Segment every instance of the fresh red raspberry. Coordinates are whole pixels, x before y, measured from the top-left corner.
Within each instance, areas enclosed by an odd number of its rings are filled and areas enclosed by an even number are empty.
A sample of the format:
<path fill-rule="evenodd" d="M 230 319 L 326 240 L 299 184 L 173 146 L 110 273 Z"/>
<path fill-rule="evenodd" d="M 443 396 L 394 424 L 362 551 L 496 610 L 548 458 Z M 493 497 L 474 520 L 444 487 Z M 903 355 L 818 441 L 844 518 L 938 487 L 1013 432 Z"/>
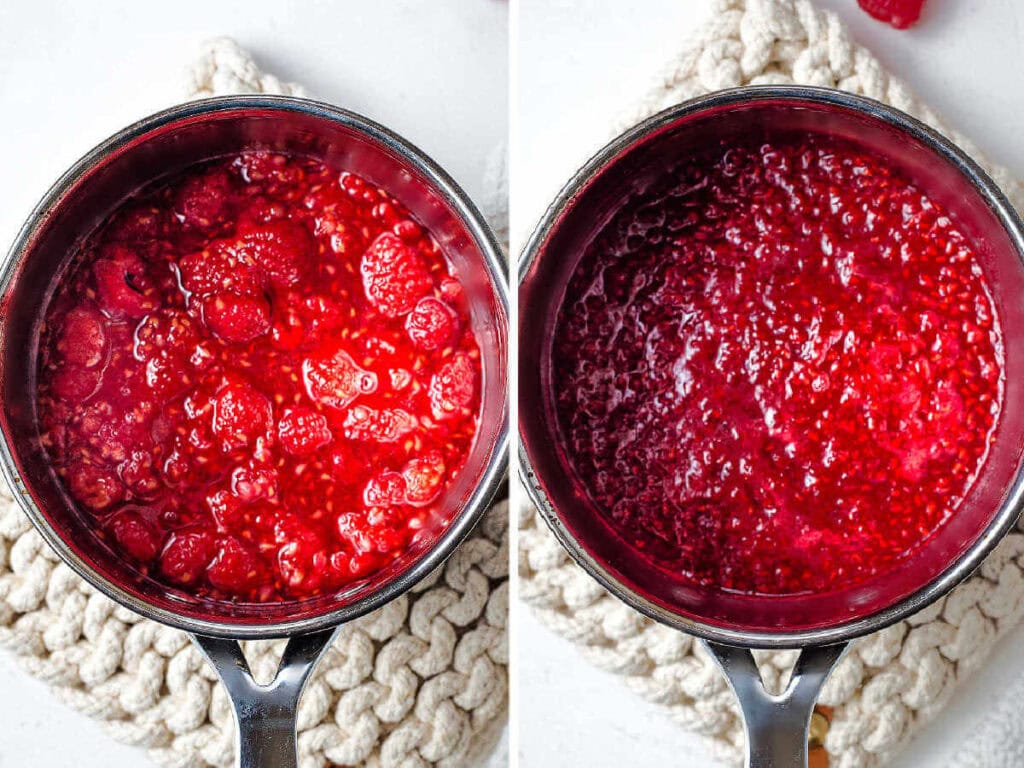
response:
<path fill-rule="evenodd" d="M 240 295 L 225 292 L 210 296 L 203 302 L 203 318 L 210 330 L 221 339 L 233 343 L 246 343 L 264 334 L 270 329 L 270 306 L 265 297 Z"/>
<path fill-rule="evenodd" d="M 278 475 L 277 471 L 271 468 L 252 466 L 235 468 L 231 476 L 231 486 L 232 492 L 241 502 L 248 503 L 264 499 L 272 499 L 277 495 Z"/>
<path fill-rule="evenodd" d="M 439 451 L 430 451 L 422 457 L 410 460 L 402 470 L 402 476 L 405 480 L 406 490 L 406 502 L 415 505 L 426 505 L 436 498 L 444 482 L 446 469 L 443 457 Z"/>
<path fill-rule="evenodd" d="M 919 20 L 925 0 L 857 0 L 860 7 L 873 17 L 898 29 L 907 29 Z"/>
<path fill-rule="evenodd" d="M 57 352 L 70 364 L 89 368 L 96 366 L 104 360 L 107 341 L 106 333 L 102 315 L 87 305 L 71 309 L 64 319 L 62 329 L 56 345 Z"/>
<path fill-rule="evenodd" d="M 433 284 L 429 273 L 419 254 L 397 236 L 387 231 L 376 238 L 362 256 L 361 271 L 364 289 L 368 300 L 386 317 L 398 317 L 411 311 L 421 297 L 431 289 Z"/>
<path fill-rule="evenodd" d="M 201 298 L 211 294 L 222 292 L 256 296 L 262 294 L 264 286 L 262 278 L 251 262 L 245 258 L 231 245 L 221 241 L 204 250 L 186 255 L 179 260 L 178 267 L 182 288 Z"/>
<path fill-rule="evenodd" d="M 207 577 L 211 585 L 225 592 L 238 595 L 244 594 L 254 587 L 260 579 L 261 571 L 260 564 L 255 554 L 236 538 L 228 536 L 220 539 L 217 545 L 215 557 L 207 569 Z"/>
<path fill-rule="evenodd" d="M 106 315 L 115 320 L 138 319 L 155 310 L 159 303 L 152 291 L 153 285 L 144 263 L 133 251 L 123 245 L 110 249 L 114 256 L 98 260 L 93 267 L 97 288 L 99 305 Z"/>
<path fill-rule="evenodd" d="M 435 373 L 431 380 L 428 392 L 433 416 L 439 421 L 469 415 L 469 410 L 473 403 L 476 385 L 476 372 L 469 356 L 463 353 L 457 353 Z"/>
<path fill-rule="evenodd" d="M 232 383 L 225 386 L 218 391 L 214 401 L 212 428 L 214 434 L 221 439 L 224 449 L 229 451 L 244 445 L 252 445 L 259 436 L 266 433 L 272 419 L 272 407 L 268 398 L 249 384 L 243 383 Z"/>
<path fill-rule="evenodd" d="M 80 464 L 67 469 L 67 481 L 69 490 L 73 498 L 89 510 L 95 512 L 102 511 L 125 499 L 125 487 L 116 474 L 110 468 L 87 464 Z"/>
<path fill-rule="evenodd" d="M 363 499 L 366 505 L 372 507 L 392 506 L 404 503 L 406 498 L 406 480 L 403 474 L 390 470 L 386 470 L 370 480 L 364 490 Z M 345 520 L 344 525 L 347 529 L 351 525 Z"/>
<path fill-rule="evenodd" d="M 306 390 L 312 400 L 340 410 L 346 408 L 360 394 L 370 394 L 376 391 L 378 384 L 377 376 L 372 372 L 362 369 L 346 351 L 339 350 L 330 355 L 308 357 L 303 362 L 303 374 Z"/>
<path fill-rule="evenodd" d="M 183 585 L 194 584 L 200 579 L 213 558 L 215 553 L 215 544 L 212 534 L 205 531 L 176 533 L 171 535 L 160 558 L 160 570 L 172 582 Z"/>
<path fill-rule="evenodd" d="M 154 559 L 159 551 L 159 540 L 158 535 L 141 517 L 138 513 L 129 509 L 123 509 L 116 514 L 111 524 L 111 529 L 119 545 L 131 556 L 139 562 L 148 562 Z"/>
<path fill-rule="evenodd" d="M 224 169 L 216 169 L 207 173 L 189 178 L 183 184 L 175 197 L 174 211 L 184 226 L 202 231 L 207 231 L 222 223 L 230 213 L 233 186 L 230 175 Z"/>
<path fill-rule="evenodd" d="M 349 440 L 383 442 L 388 443 L 395 442 L 414 429 L 417 425 L 417 418 L 402 409 L 378 409 L 357 405 L 349 410 L 343 423 L 344 434 Z"/>
<path fill-rule="evenodd" d="M 455 314 L 446 304 L 432 296 L 427 296 L 420 300 L 406 318 L 405 326 L 411 340 L 417 348 L 426 351 L 434 351 L 442 348 L 450 342 L 457 328 L 457 319 Z"/>
<path fill-rule="evenodd" d="M 278 435 L 282 445 L 286 451 L 294 455 L 308 455 L 330 442 L 333 437 L 329 428 L 326 417 L 321 414 L 306 408 L 293 408 L 286 411 L 278 425 Z"/>
<path fill-rule="evenodd" d="M 270 222 L 245 232 L 239 239 L 236 246 L 238 252 L 258 267 L 274 286 L 285 288 L 295 285 L 304 278 L 310 267 L 315 248 L 314 242 L 305 227 L 293 221 L 283 220 Z"/>

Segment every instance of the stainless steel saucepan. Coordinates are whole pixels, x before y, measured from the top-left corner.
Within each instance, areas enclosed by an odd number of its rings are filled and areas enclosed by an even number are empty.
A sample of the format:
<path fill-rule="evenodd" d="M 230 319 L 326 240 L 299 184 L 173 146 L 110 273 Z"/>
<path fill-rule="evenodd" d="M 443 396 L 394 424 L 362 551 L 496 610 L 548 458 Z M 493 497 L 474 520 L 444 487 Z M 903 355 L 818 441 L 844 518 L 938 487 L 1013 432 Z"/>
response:
<path fill-rule="evenodd" d="M 239 765 L 248 768 L 285 768 L 296 765 L 295 715 L 302 689 L 338 627 L 398 597 L 443 563 L 475 525 L 502 481 L 508 460 L 507 350 L 508 302 L 504 261 L 491 231 L 474 205 L 447 174 L 417 148 L 385 128 L 357 114 L 306 99 L 240 95 L 194 102 L 156 114 L 115 134 L 81 159 L 57 181 L 31 214 L 14 243 L 0 278 L 3 313 L 0 329 L 0 463 L 18 501 L 47 542 L 69 566 L 101 592 L 143 616 L 189 632 L 216 669 L 228 691 L 239 727 Z M 400 557 L 386 569 L 335 594 L 274 604 L 241 604 L 198 599 L 147 579 L 86 531 L 80 516 L 51 469 L 39 441 L 35 411 L 39 321 L 55 280 L 83 238 L 129 195 L 146 185 L 198 162 L 255 148 L 302 154 L 357 174 L 393 193 L 437 239 L 468 296 L 472 326 L 480 345 L 483 377 L 478 433 L 465 466 L 443 499 L 449 523 L 434 539 Z M 275 679 L 268 686 L 254 683 L 237 640 L 291 637 Z"/>
<path fill-rule="evenodd" d="M 994 183 L 968 156 L 928 126 L 888 106 L 839 91 L 799 86 L 766 86 L 728 90 L 683 103 L 646 120 L 608 144 L 573 177 L 551 205 L 527 245 L 521 261 L 519 295 L 519 413 L 521 476 L 549 527 L 574 559 L 616 597 L 653 619 L 701 638 L 724 672 L 740 704 L 746 728 L 749 766 L 802 768 L 807 762 L 807 727 L 822 684 L 853 638 L 881 629 L 924 608 L 969 575 L 1017 520 L 1024 494 L 1024 300 L 1024 230 L 1020 219 Z M 713 587 L 698 587 L 653 566 L 621 540 L 577 487 L 559 435 L 550 380 L 553 330 L 567 283 L 586 247 L 624 199 L 681 158 L 733 137 L 743 140 L 782 133 L 837 135 L 851 140 L 897 168 L 946 209 L 972 241 L 991 287 L 1002 325 L 1005 349 L 1005 401 L 990 452 L 979 477 L 953 518 L 894 571 L 859 585 L 827 594 L 771 597 L 735 594 Z M 788 687 L 778 696 L 764 691 L 750 648 L 802 648 Z"/>

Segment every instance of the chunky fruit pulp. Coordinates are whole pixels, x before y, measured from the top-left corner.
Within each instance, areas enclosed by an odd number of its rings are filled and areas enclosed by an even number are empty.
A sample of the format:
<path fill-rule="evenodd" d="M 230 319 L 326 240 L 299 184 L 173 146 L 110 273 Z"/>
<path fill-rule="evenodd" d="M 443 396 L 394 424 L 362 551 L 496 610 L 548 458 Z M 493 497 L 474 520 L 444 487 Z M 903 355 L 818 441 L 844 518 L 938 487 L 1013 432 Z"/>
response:
<path fill-rule="evenodd" d="M 942 207 L 875 156 L 841 140 L 822 137 L 725 148 L 684 162 L 623 203 L 591 243 L 572 276 L 553 337 L 553 391 L 565 455 L 595 507 L 630 546 L 685 582 L 752 594 L 822 593 L 862 583 L 895 567 L 946 523 L 964 499 L 985 460 L 1002 404 L 1003 356 L 997 313 L 970 241 Z"/>
<path fill-rule="evenodd" d="M 353 174 L 339 172 L 311 159 L 252 151 L 198 167 L 129 201 L 85 241 L 58 283 L 42 324 L 37 404 L 41 438 L 56 471 L 93 532 L 147 576 L 199 597 L 261 602 L 302 598 L 333 590 L 378 571 L 418 543 L 436 536 L 447 514 L 438 500 L 463 466 L 476 431 L 481 367 L 465 296 L 436 242 L 396 199 Z"/>

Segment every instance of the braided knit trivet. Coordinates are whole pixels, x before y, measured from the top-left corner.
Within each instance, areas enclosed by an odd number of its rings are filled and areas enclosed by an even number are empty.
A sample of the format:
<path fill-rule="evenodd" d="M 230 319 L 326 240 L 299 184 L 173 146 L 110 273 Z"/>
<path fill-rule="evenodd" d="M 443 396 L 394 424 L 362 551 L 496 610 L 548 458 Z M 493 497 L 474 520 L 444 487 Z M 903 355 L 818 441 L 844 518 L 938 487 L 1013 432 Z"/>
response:
<path fill-rule="evenodd" d="M 1024 612 L 1024 530 L 1019 527 L 1004 540 L 973 577 L 927 610 L 886 630 L 857 641 L 825 687 L 819 702 L 836 709 L 825 742 L 834 768 L 866 768 L 884 764 L 920 725 L 940 711 L 960 682 L 985 660 L 999 635 L 1016 625 Z M 664 708 L 679 724 L 706 737 L 713 754 L 725 764 L 739 763 L 744 739 L 734 700 L 716 666 L 692 638 L 645 619 L 608 594 L 569 559 L 530 506 L 519 508 L 520 545 L 519 556 L 520 593 L 545 625 L 576 643 L 590 662 L 623 676 L 633 689 Z M 709 91 L 748 84 L 791 82 L 839 88 L 880 100 L 916 116 L 944 132 L 982 164 L 1020 210 L 1024 201 L 1024 188 L 1003 169 L 987 164 L 972 144 L 947 128 L 898 80 L 889 76 L 868 50 L 852 42 L 835 14 L 821 10 L 805 0 L 716 0 L 710 21 L 685 47 L 654 88 L 614 130 L 612 135 L 661 109 Z M 789 671 L 795 658 L 793 652 L 757 653 L 766 685 L 773 689 Z"/>
<path fill-rule="evenodd" d="M 328 765 L 416 768 L 433 765 L 451 767 L 479 764 L 492 749 L 505 721 L 507 691 L 508 531 L 507 501 L 499 501 L 487 512 L 483 522 L 442 568 L 411 592 L 374 613 L 343 627 L 304 693 L 298 716 L 300 766 L 310 768 Z M 0 496 L 0 645 L 22 656 L 25 668 L 51 685 L 61 700 L 104 723 L 117 740 L 146 747 L 156 763 L 177 768 L 232 765 L 234 724 L 225 693 L 214 674 L 184 633 L 144 620 L 97 593 L 55 557 L 5 491 Z M 189 98 L 230 93 L 301 93 L 301 89 L 260 72 L 249 56 L 229 40 L 212 41 L 190 75 Z M 247 642 L 246 653 L 257 679 L 271 679 L 284 642 Z M 72 762 L 74 745 L 63 744 Z"/>

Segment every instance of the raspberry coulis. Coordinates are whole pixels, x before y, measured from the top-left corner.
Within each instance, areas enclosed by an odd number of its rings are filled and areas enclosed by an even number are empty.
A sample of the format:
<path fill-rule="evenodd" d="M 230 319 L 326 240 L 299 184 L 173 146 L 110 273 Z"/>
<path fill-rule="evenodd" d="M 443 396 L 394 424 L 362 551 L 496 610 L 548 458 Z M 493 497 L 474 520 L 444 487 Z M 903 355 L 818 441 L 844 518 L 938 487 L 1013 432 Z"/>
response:
<path fill-rule="evenodd" d="M 446 524 L 442 495 L 465 461 L 477 428 L 481 361 L 460 282 L 450 273 L 440 247 L 396 199 L 360 178 L 307 158 L 250 151 L 200 166 L 129 200 L 86 240 L 57 284 L 42 324 L 37 406 L 41 437 L 55 470 L 93 532 L 143 573 L 169 586 L 203 598 L 263 602 L 302 598 L 335 590 L 379 570 Z"/>
<path fill-rule="evenodd" d="M 625 542 L 653 564 L 683 581 L 746 594 L 776 595 L 822 593 L 863 583 L 898 566 L 953 516 L 982 467 L 999 417 L 1003 390 L 1003 355 L 998 317 L 971 243 L 942 207 L 870 153 L 835 137 L 781 138 L 771 143 L 734 146 L 687 159 L 623 203 L 591 243 L 572 275 L 558 319 L 552 349 L 553 396 L 565 455 L 594 506 Z"/>

